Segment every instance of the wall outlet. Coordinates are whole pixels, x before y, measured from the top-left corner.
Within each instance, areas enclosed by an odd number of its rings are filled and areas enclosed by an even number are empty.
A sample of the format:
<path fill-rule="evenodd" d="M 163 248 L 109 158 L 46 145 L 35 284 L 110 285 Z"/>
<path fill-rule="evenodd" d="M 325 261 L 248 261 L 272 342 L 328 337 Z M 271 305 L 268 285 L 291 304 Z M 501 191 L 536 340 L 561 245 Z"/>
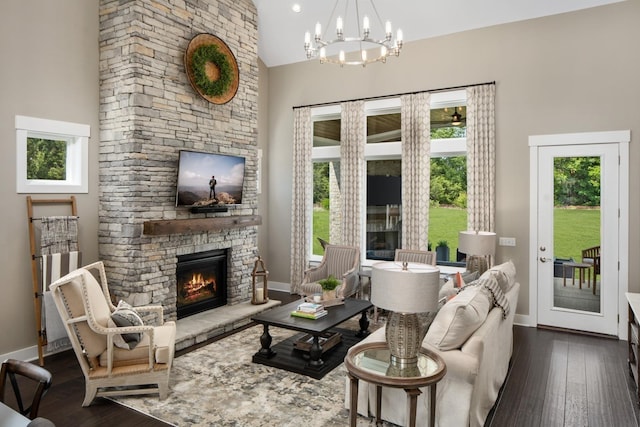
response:
<path fill-rule="evenodd" d="M 499 246 L 510 246 L 515 247 L 516 245 L 516 238 L 508 237 L 500 237 L 499 240 Z"/>

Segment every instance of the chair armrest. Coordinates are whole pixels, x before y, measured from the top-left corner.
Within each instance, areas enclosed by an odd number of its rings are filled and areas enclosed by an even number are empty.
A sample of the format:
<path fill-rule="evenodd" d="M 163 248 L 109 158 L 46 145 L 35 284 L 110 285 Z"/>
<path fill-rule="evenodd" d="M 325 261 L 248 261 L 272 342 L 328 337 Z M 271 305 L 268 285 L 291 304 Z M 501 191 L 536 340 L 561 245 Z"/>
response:
<path fill-rule="evenodd" d="M 326 265 L 321 264 L 321 265 L 311 268 L 305 271 L 305 274 L 302 283 L 310 283 L 318 281 L 327 277 L 326 270 Z"/>
<path fill-rule="evenodd" d="M 339 292 L 340 296 L 344 297 L 348 297 L 352 295 L 357 294 L 359 290 L 359 268 L 356 267 L 344 273 L 342 277 L 342 284 Z"/>
<path fill-rule="evenodd" d="M 132 326 L 108 328 L 102 328 L 107 336 L 107 371 L 110 376 L 113 368 L 113 349 L 115 345 L 113 341 L 113 336 L 128 333 L 143 333 L 149 336 L 148 354 L 149 360 L 149 370 L 153 368 L 155 356 L 154 357 L 155 348 L 154 337 L 155 327 L 148 325 L 142 325 L 138 326 Z M 104 332 L 96 331 L 98 333 L 102 333 Z"/>

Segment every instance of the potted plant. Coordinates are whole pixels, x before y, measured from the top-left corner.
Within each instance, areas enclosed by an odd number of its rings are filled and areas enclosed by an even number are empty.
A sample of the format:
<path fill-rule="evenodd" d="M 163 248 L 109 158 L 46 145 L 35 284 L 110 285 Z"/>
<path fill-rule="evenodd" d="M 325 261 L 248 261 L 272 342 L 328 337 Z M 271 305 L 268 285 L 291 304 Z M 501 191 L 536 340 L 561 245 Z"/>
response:
<path fill-rule="evenodd" d="M 446 262 L 449 261 L 449 251 L 448 242 L 445 240 L 440 240 L 437 245 L 436 248 L 436 260 L 438 261 L 442 261 Z"/>
<path fill-rule="evenodd" d="M 323 300 L 336 299 L 336 289 L 341 283 L 337 278 L 330 274 L 329 278 L 323 279 L 318 282 L 321 287 L 323 291 Z"/>

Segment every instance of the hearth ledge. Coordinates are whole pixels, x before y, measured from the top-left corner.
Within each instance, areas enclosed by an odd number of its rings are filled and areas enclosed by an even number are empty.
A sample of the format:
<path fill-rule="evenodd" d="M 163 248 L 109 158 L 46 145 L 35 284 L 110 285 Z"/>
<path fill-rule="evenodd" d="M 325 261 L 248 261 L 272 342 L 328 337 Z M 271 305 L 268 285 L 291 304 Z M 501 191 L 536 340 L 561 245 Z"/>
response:
<path fill-rule="evenodd" d="M 148 235 L 157 235 L 182 234 L 192 232 L 214 231 L 258 225 L 262 225 L 262 219 L 260 215 L 238 215 L 231 216 L 204 218 L 178 219 L 172 220 L 157 220 L 145 221 L 143 225 L 143 234 Z"/>

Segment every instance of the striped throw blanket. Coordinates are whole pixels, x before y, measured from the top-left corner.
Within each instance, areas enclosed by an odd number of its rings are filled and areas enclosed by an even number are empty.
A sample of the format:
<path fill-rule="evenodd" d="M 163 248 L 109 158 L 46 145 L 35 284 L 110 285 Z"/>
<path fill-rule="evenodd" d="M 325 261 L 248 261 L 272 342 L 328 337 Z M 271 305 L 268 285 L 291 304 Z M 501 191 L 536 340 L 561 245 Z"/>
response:
<path fill-rule="evenodd" d="M 77 251 L 66 253 L 57 253 L 49 255 L 43 255 L 41 258 L 41 288 L 43 296 L 42 313 L 43 324 L 40 327 L 45 331 L 47 342 L 47 351 L 54 351 L 69 345 L 69 340 L 62 321 L 55 305 L 52 294 L 49 290 L 49 285 L 56 280 L 81 266 L 81 253 Z"/>

